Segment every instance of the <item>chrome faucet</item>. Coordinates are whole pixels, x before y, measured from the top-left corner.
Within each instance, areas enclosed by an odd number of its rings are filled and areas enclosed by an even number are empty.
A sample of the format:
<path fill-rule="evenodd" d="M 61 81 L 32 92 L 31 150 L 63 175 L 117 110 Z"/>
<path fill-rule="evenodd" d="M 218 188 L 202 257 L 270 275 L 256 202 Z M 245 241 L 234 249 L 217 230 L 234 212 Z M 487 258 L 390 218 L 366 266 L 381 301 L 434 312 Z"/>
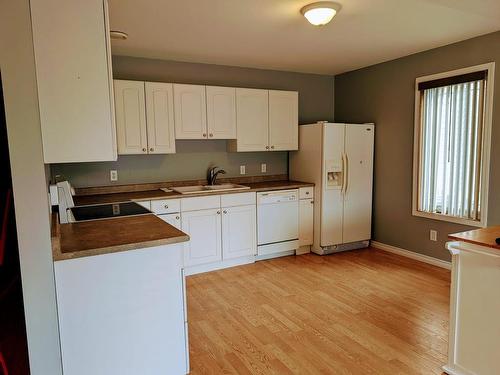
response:
<path fill-rule="evenodd" d="M 217 169 L 220 167 L 214 166 L 216 167 L 209 168 L 207 174 L 207 179 L 208 185 L 215 185 L 216 183 L 217 176 L 220 174 L 226 174 L 226 171 L 222 169 Z"/>

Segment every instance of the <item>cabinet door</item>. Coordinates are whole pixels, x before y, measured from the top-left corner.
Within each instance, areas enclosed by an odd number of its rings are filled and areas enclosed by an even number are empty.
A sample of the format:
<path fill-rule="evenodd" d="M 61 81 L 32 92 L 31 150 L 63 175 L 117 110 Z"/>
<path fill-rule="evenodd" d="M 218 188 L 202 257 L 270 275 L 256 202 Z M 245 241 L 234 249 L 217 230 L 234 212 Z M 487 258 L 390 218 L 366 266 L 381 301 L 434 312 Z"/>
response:
<path fill-rule="evenodd" d="M 185 266 L 190 266 L 214 262 L 221 261 L 222 257 L 221 234 L 221 213 L 220 209 L 205 210 L 185 212 L 182 213 L 182 231 L 190 236 L 190 241 L 184 243 L 184 260 Z"/>
<path fill-rule="evenodd" d="M 206 139 L 207 137 L 206 99 L 205 86 L 197 85 L 174 84 L 174 102 L 175 124 L 175 133 L 176 139 Z"/>
<path fill-rule="evenodd" d="M 158 219 L 159 218 L 171 225 L 180 230 L 182 230 L 180 213 L 176 213 L 174 214 L 166 214 L 158 215 Z"/>
<path fill-rule="evenodd" d="M 144 82 L 135 81 L 114 80 L 115 109 L 116 113 L 117 132 L 118 154 L 143 154 L 147 153 L 147 139 L 146 120 L 145 105 Z"/>
<path fill-rule="evenodd" d="M 148 147 L 149 154 L 160 154 L 175 153 L 175 134 L 174 121 L 173 98 L 173 85 L 169 83 L 163 83 L 145 82 L 146 106 L 147 127 Z"/>
<path fill-rule="evenodd" d="M 269 90 L 269 143 L 271 151 L 288 150 L 298 150 L 298 92 Z"/>
<path fill-rule="evenodd" d="M 373 124 L 362 125 L 358 124 L 353 125 L 347 124 L 345 132 L 346 178 L 347 178 L 344 195 L 343 242 L 346 243 L 371 239 L 372 198 L 373 164 L 374 130 Z"/>
<path fill-rule="evenodd" d="M 256 254 L 256 205 L 248 205 L 242 206 L 223 208 L 222 223 L 223 260 L 247 256 L 251 256 Z"/>
<path fill-rule="evenodd" d="M 314 207 L 314 203 L 312 199 L 303 199 L 299 201 L 299 246 L 305 246 L 313 244 L 313 223 Z"/>
<path fill-rule="evenodd" d="M 113 92 L 107 12 L 107 3 L 102 0 L 76 1 L 56 0 L 30 1 L 36 73 L 44 159 L 45 163 L 108 161 L 116 160 L 116 141 L 113 104 Z"/>
<path fill-rule="evenodd" d="M 268 90 L 250 89 L 236 89 L 237 111 L 237 151 L 264 151 L 268 150 Z"/>
<path fill-rule="evenodd" d="M 206 86 L 207 113 L 208 139 L 236 139 L 236 88 L 222 87 Z"/>

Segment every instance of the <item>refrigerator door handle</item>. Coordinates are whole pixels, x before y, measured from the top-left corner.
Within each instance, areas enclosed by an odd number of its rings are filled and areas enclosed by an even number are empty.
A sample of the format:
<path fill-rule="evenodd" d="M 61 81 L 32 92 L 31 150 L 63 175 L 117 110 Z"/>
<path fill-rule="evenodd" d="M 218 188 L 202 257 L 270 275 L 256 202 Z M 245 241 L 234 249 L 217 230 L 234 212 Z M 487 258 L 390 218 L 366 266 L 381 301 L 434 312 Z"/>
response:
<path fill-rule="evenodd" d="M 348 177 L 349 167 L 349 162 L 347 154 L 345 152 L 345 164 L 344 177 L 345 183 L 344 194 L 347 194 L 347 192 L 349 185 Z"/>
<path fill-rule="evenodd" d="M 346 157 L 345 153 L 342 153 L 342 179 L 341 194 L 343 194 L 345 193 L 346 185 L 346 167 L 347 169 L 346 162 Z"/>

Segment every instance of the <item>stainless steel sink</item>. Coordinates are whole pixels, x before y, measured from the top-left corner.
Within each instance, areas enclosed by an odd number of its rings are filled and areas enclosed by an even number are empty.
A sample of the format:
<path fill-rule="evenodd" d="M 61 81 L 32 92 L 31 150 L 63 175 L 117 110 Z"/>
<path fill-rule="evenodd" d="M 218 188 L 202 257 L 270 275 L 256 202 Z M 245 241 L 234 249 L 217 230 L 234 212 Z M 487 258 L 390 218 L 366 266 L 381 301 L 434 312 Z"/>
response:
<path fill-rule="evenodd" d="M 188 194 L 209 193 L 215 193 L 223 191 L 234 191 L 239 190 L 250 189 L 250 187 L 236 184 L 217 184 L 215 185 L 199 185 L 193 186 L 171 187 L 172 190 L 181 194 Z"/>

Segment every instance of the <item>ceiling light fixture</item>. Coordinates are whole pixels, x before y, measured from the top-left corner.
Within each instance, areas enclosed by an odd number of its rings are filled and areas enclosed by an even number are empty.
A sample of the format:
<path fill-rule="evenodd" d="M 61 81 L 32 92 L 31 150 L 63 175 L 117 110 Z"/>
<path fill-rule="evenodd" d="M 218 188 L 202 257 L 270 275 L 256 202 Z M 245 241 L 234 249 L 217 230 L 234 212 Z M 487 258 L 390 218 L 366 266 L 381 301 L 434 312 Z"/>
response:
<path fill-rule="evenodd" d="M 304 6 L 301 10 L 302 15 L 313 25 L 320 26 L 328 24 L 338 12 L 341 8 L 341 4 L 331 1 L 320 1 Z"/>
<path fill-rule="evenodd" d="M 112 30 L 111 29 L 110 34 L 111 39 L 121 40 L 125 40 L 128 38 L 128 34 L 124 32 L 116 30 Z"/>

